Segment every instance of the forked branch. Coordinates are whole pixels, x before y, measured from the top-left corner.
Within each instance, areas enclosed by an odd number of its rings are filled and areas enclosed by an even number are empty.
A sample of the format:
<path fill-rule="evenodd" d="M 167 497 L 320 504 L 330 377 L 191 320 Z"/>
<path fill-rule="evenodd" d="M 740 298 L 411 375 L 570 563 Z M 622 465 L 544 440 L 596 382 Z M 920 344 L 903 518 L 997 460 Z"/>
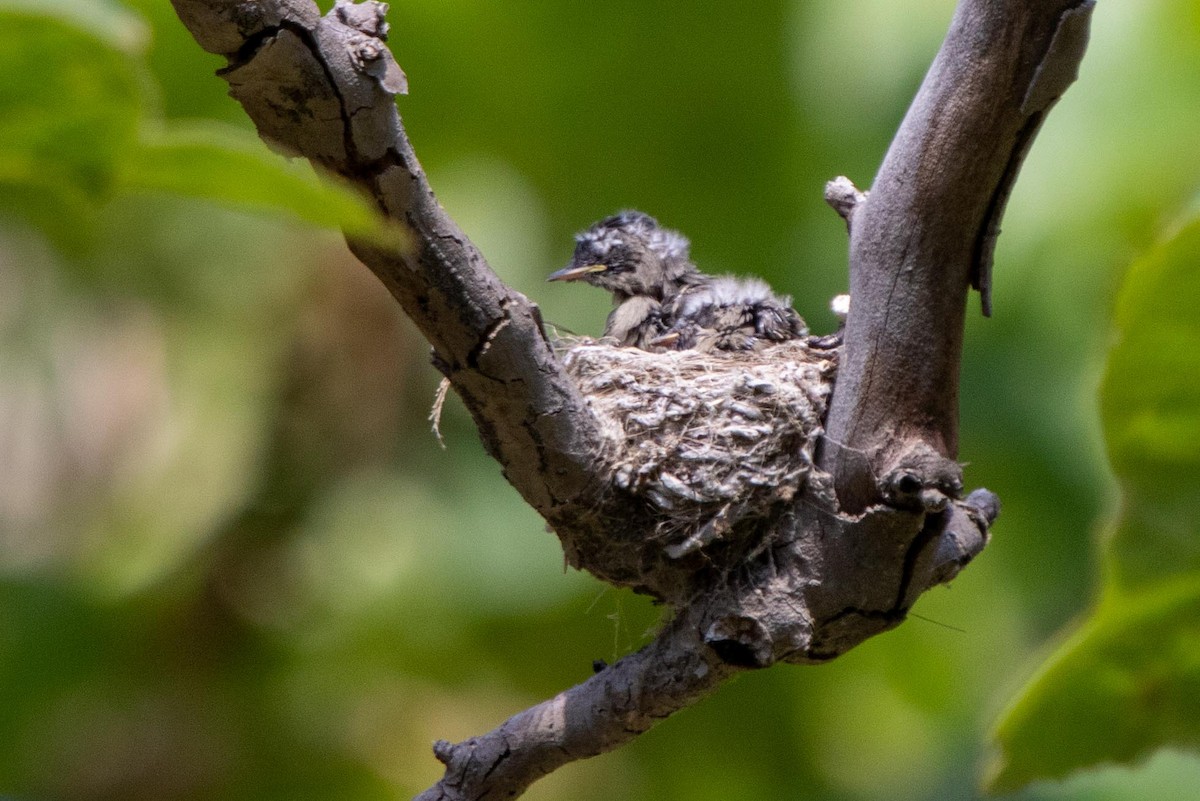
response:
<path fill-rule="evenodd" d="M 803 480 L 767 493 L 770 508 L 753 517 L 735 499 L 696 521 L 683 546 L 661 547 L 661 510 L 621 479 L 612 452 L 618 447 L 546 340 L 536 305 L 503 284 L 437 202 L 404 132 L 392 95 L 405 89 L 405 77 L 386 47 L 382 4 L 342 0 L 324 17 L 310 0 L 171 0 L 201 46 L 230 60 L 222 73 L 265 139 L 347 179 L 367 193 L 399 232 L 394 238 L 351 241 L 351 247 L 385 284 L 432 343 L 435 361 L 470 409 L 486 446 L 511 482 L 557 531 L 569 561 L 611 582 L 653 594 L 673 607 L 673 616 L 653 643 L 583 683 L 469 741 L 435 747 L 447 775 L 421 799 L 508 799 L 565 762 L 609 751 L 710 692 L 737 670 L 828 660 L 902 621 L 921 592 L 950 579 L 982 550 L 999 504 L 982 489 L 964 498 L 956 456 L 958 380 L 967 292 L 976 285 L 989 311 L 991 253 L 1008 192 L 1045 113 L 1076 76 L 1094 0 L 961 0 L 949 33 L 868 194 L 840 181 L 826 195 L 850 226 L 851 308 L 817 470 L 811 463 L 835 356 L 794 351 L 796 369 L 814 376 L 806 428 L 797 432 Z M 642 356 L 609 354 L 626 362 Z"/>

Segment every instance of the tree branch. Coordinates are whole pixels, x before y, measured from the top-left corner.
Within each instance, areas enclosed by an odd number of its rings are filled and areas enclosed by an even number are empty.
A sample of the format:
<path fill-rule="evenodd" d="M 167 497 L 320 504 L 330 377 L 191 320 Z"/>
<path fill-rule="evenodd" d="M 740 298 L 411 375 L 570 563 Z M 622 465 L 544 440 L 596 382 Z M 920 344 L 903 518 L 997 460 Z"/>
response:
<path fill-rule="evenodd" d="M 387 28 L 378 3 L 341 3 L 323 18 L 312 0 L 172 0 L 179 16 L 203 48 L 230 59 L 222 74 L 266 140 L 289 153 L 301 155 L 365 190 L 399 230 L 398 243 L 350 240 L 351 250 L 379 277 L 433 345 L 435 361 L 469 408 L 488 450 L 526 500 L 554 525 L 570 526 L 603 510 L 593 460 L 603 447 L 595 421 L 546 340 L 536 305 L 503 284 L 436 200 L 401 123 L 392 95 L 405 88 L 403 75 L 383 41 Z"/>
<path fill-rule="evenodd" d="M 855 209 L 850 245 L 851 311 L 847 322 L 843 359 L 827 422 L 827 441 L 821 464 L 835 474 L 842 508 L 857 511 L 882 498 L 890 476 L 902 469 L 932 485 L 953 485 L 959 471 L 951 462 L 957 454 L 958 381 L 967 288 L 972 284 L 981 290 L 985 315 L 990 313 L 991 257 L 1005 203 L 1023 158 L 1048 110 L 1075 78 L 1086 45 L 1093 0 L 962 0 L 940 51 L 891 146 L 868 197 Z"/>
<path fill-rule="evenodd" d="M 481 801 L 516 797 L 536 780 L 569 762 L 610 751 L 628 742 L 674 712 L 692 705 L 738 670 L 715 656 L 697 635 L 698 620 L 685 617 L 671 621 L 649 646 L 604 668 L 587 681 L 513 717 L 493 731 L 455 745 L 440 740 L 435 746 L 435 756 L 448 767 L 444 778 L 418 797 L 416 801 Z"/>
<path fill-rule="evenodd" d="M 973 283 L 988 297 L 991 252 L 1008 191 L 1045 112 L 1073 79 L 1084 48 L 1092 0 L 962 0 L 949 33 L 868 194 L 834 181 L 825 195 L 850 226 L 851 309 L 818 466 L 811 463 L 838 354 L 797 344 L 752 364 L 750 355 L 699 365 L 699 374 L 717 382 L 720 403 L 696 405 L 710 430 L 723 409 L 735 417 L 784 410 L 764 427 L 787 457 L 787 481 L 748 483 L 741 495 L 709 501 L 668 472 L 644 475 L 644 452 L 630 453 L 621 423 L 591 411 L 580 386 L 598 407 L 600 391 L 613 392 L 610 365 L 641 375 L 649 403 L 679 401 L 688 360 L 608 347 L 592 376 L 569 372 L 546 342 L 536 305 L 502 284 L 436 201 L 404 132 L 391 95 L 405 90 L 404 74 L 382 43 L 387 30 L 379 3 L 341 1 L 323 18 L 310 0 L 171 0 L 201 45 L 230 59 L 222 75 L 266 139 L 348 179 L 369 194 L 402 236 L 351 240 L 351 248 L 380 278 L 433 344 L 435 362 L 467 403 L 488 449 L 518 491 L 555 527 L 569 562 L 613 583 L 653 594 L 673 607 L 674 616 L 651 645 L 551 700 L 515 716 L 492 732 L 457 745 L 437 744 L 447 775 L 421 799 L 511 798 L 537 778 L 570 761 L 611 750 L 704 695 L 741 669 L 825 661 L 900 623 L 921 593 L 954 577 L 984 546 L 999 508 L 995 495 L 979 489 L 961 501 L 961 471 L 956 462 L 958 375 L 966 294 Z M 687 515 L 669 518 L 670 495 L 682 501 Z M 621 388 L 617 406 L 635 401 L 633 390 Z M 704 459 L 726 441 L 710 435 Z"/>

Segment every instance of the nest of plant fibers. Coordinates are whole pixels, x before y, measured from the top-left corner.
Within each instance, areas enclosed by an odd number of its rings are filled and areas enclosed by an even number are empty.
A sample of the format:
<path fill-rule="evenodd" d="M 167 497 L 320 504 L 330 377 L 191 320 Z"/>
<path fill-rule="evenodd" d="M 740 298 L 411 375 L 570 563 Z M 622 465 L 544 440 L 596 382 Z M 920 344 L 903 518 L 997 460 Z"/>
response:
<path fill-rule="evenodd" d="M 710 550 L 719 542 L 728 545 L 737 532 L 756 528 L 745 524 L 769 517 L 800 491 L 813 470 L 813 456 L 836 372 L 836 351 L 814 349 L 802 340 L 774 344 L 758 351 L 703 353 L 696 350 L 656 352 L 616 347 L 584 338 L 563 352 L 564 364 L 588 400 L 601 425 L 609 447 L 607 456 L 613 488 L 646 500 L 655 517 L 655 541 L 670 560 Z"/>

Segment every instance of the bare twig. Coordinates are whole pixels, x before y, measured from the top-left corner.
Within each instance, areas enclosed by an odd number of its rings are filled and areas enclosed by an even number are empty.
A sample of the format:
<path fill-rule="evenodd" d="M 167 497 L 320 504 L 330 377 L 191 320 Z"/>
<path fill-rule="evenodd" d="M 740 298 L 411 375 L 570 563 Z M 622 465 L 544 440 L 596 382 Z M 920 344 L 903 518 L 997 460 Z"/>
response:
<path fill-rule="evenodd" d="M 826 201 L 846 222 L 848 231 L 850 230 L 853 216 L 859 205 L 865 201 L 867 195 L 856 187 L 850 179 L 844 176 L 840 176 L 826 183 L 824 197 Z"/>

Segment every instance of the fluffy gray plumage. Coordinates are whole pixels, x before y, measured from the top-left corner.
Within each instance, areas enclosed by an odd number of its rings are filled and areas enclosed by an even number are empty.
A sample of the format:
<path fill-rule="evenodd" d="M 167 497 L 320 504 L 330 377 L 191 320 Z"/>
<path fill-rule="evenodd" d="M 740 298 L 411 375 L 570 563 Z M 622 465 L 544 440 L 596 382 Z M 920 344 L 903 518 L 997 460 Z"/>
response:
<path fill-rule="evenodd" d="M 807 335 L 807 327 L 792 307 L 790 297 L 775 295 L 767 284 L 758 278 L 716 277 L 701 273 L 689 259 L 690 242 L 680 233 L 660 227 L 651 216 L 635 211 L 625 211 L 600 221 L 576 236 L 575 252 L 571 264 L 551 275 L 548 280 L 581 280 L 611 292 L 615 303 L 606 323 L 605 334 L 620 345 L 649 349 L 749 350 Z"/>

